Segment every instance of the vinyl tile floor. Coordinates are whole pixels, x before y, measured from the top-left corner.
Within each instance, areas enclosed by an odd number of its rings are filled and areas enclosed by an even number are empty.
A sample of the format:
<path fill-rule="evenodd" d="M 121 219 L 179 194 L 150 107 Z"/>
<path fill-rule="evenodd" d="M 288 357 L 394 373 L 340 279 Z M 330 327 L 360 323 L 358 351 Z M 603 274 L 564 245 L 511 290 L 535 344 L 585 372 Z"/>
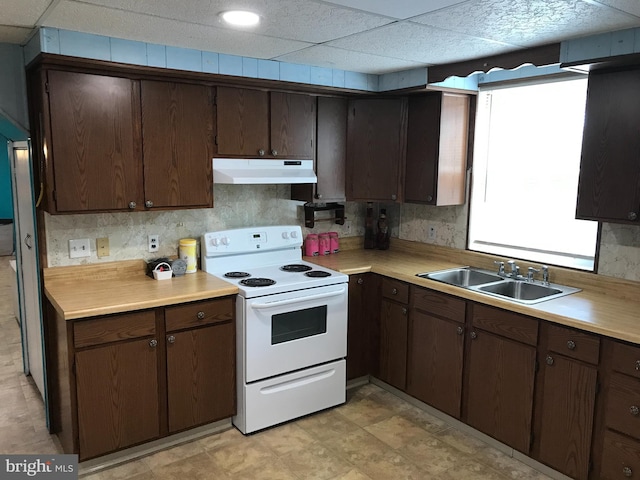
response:
<path fill-rule="evenodd" d="M 437 479 L 478 480 L 541 480 L 550 478 L 373 384 L 368 384 L 349 390 L 347 403 L 341 406 L 247 436 L 233 428 L 83 477 L 92 480 L 130 479 L 135 480 L 198 480 L 203 479 L 228 480 L 367 480 Z M 48 433 L 45 425 L 43 403 L 31 379 L 23 375 L 19 328 L 12 312 L 9 257 L 0 257 L 0 424 L 0 453 L 42 454 L 47 453 L 62 453 L 56 437 Z"/>

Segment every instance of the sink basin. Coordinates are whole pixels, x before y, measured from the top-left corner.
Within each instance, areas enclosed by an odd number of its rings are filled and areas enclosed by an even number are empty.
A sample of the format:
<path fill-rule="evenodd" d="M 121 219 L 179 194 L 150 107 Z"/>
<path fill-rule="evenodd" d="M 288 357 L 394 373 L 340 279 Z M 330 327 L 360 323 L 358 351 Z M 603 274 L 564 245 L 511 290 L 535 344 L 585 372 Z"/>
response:
<path fill-rule="evenodd" d="M 467 287 L 485 284 L 495 282 L 501 282 L 505 279 L 495 274 L 468 267 L 462 268 L 457 268 L 441 271 L 417 274 L 419 277 L 437 281 L 460 287 Z"/>
<path fill-rule="evenodd" d="M 502 282 L 482 285 L 472 289 L 476 291 L 519 302 L 520 303 L 531 304 L 571 294 L 581 290 L 575 288 L 552 284 L 548 286 L 520 281 L 509 280 Z"/>
<path fill-rule="evenodd" d="M 581 289 L 554 284 L 544 285 L 540 283 L 533 283 L 522 280 L 516 280 L 500 276 L 496 273 L 471 267 L 461 267 L 440 271 L 420 273 L 415 276 L 440 282 L 511 301 L 524 304 L 533 304 L 578 292 Z"/>

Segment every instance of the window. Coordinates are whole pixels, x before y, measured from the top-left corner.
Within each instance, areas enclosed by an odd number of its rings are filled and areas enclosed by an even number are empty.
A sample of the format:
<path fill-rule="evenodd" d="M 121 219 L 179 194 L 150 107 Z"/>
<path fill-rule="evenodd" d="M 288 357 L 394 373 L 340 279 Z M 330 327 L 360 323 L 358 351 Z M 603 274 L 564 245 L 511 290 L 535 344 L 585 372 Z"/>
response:
<path fill-rule="evenodd" d="M 576 220 L 575 213 L 587 84 L 587 78 L 573 78 L 567 79 L 481 89 L 478 98 L 473 175 L 471 194 L 468 249 L 502 256 L 593 271 L 597 239 L 597 222 Z"/>

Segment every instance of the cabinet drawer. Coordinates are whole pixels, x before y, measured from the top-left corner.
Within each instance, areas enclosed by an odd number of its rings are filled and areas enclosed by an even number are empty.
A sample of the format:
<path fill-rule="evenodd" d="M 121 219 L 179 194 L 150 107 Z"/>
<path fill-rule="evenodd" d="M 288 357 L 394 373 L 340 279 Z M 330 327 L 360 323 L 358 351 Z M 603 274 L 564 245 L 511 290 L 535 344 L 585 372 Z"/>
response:
<path fill-rule="evenodd" d="M 534 346 L 537 344 L 538 330 L 538 320 L 532 318 L 498 309 L 477 304 L 473 304 L 472 326 L 476 327 L 499 335 L 508 338 Z"/>
<path fill-rule="evenodd" d="M 409 300 L 409 285 L 403 282 L 385 277 L 384 277 L 382 281 L 382 293 L 383 297 L 396 301 L 400 303 L 408 304 Z"/>
<path fill-rule="evenodd" d="M 612 360 L 612 368 L 616 371 L 639 378 L 640 378 L 640 348 L 637 347 L 615 342 L 613 347 Z"/>
<path fill-rule="evenodd" d="M 607 430 L 604 436 L 604 441 L 602 462 L 602 466 L 599 478 L 601 480 L 636 479 L 640 479 L 640 442 Z"/>
<path fill-rule="evenodd" d="M 565 355 L 572 358 L 594 364 L 598 364 L 599 356 L 600 339 L 596 336 L 575 330 L 554 325 L 547 325 L 547 333 L 548 349 L 557 353 Z"/>
<path fill-rule="evenodd" d="M 614 373 L 611 377 L 611 382 L 607 396 L 606 407 L 606 425 L 611 428 L 629 435 L 640 439 L 640 382 L 632 378 L 619 374 Z"/>
<path fill-rule="evenodd" d="M 225 298 L 170 307 L 165 307 L 165 319 L 167 332 L 204 325 L 229 321 L 234 318 L 234 304 L 233 297 L 227 297 Z"/>
<path fill-rule="evenodd" d="M 155 334 L 155 310 L 147 310 L 139 312 L 124 314 L 106 317 L 98 317 L 94 319 L 84 320 L 75 322 L 73 327 L 74 335 L 74 347 L 80 348 L 153 335 Z"/>
<path fill-rule="evenodd" d="M 410 293 L 411 303 L 411 307 L 428 312 L 447 319 L 462 323 L 465 321 L 466 302 L 462 300 L 444 294 L 420 287 L 411 286 Z"/>

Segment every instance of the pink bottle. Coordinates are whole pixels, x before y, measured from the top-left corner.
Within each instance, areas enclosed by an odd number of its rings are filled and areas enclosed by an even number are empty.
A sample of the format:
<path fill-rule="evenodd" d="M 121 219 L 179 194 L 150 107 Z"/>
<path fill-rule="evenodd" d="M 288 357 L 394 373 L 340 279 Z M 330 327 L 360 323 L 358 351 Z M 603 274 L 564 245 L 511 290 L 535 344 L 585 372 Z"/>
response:
<path fill-rule="evenodd" d="M 322 255 L 328 255 L 331 253 L 330 238 L 328 233 L 323 233 L 318 235 L 319 241 L 319 254 Z"/>
<path fill-rule="evenodd" d="M 319 240 L 317 234 L 308 234 L 305 240 L 305 256 L 319 256 Z"/>
<path fill-rule="evenodd" d="M 336 232 L 329 232 L 328 234 L 330 238 L 330 247 L 331 253 L 335 253 L 334 254 L 339 252 L 339 240 L 338 233 Z"/>

